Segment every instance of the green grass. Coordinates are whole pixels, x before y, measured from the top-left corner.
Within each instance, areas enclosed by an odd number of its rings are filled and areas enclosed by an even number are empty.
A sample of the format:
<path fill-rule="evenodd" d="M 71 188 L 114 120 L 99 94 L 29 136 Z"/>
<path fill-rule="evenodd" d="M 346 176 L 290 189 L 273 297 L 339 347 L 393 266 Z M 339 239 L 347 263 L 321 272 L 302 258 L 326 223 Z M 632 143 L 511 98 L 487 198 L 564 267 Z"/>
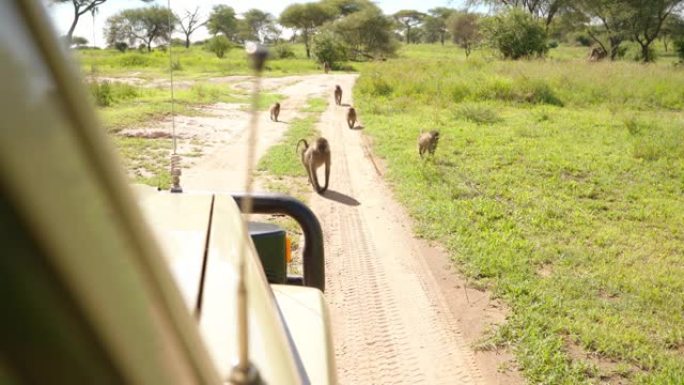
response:
<path fill-rule="evenodd" d="M 165 189 L 169 188 L 171 184 L 170 167 L 170 156 L 172 148 L 172 142 L 170 138 L 159 139 L 131 138 L 112 135 L 112 139 L 124 161 L 124 167 L 128 172 L 134 183 L 141 183 Z"/>
<path fill-rule="evenodd" d="M 416 220 L 417 234 L 443 242 L 457 266 L 478 285 L 487 286 L 512 309 L 509 319 L 482 346 L 511 345 L 530 384 L 583 384 L 620 381 L 638 384 L 684 384 L 684 165 L 684 72 L 664 63 L 647 66 L 629 62 L 589 64 L 582 60 L 510 61 L 488 61 L 472 56 L 467 62 L 459 50 L 447 48 L 430 56 L 426 47 L 405 48 L 399 59 L 364 66 L 355 90 L 355 99 L 364 118 L 365 132 L 374 138 L 375 151 L 387 160 L 388 174 L 398 197 Z M 440 129 L 440 142 L 434 157 L 419 163 L 415 141 L 420 130 Z M 591 355 L 592 359 L 570 353 L 577 348 Z"/>
<path fill-rule="evenodd" d="M 149 79 L 168 78 L 169 64 L 169 53 L 159 50 L 148 53 L 135 50 L 122 53 L 111 48 L 101 50 L 85 50 L 77 51 L 76 55 L 84 73 L 95 73 L 101 76 L 130 77 Z M 173 75 L 179 79 L 200 79 L 214 77 L 252 74 L 243 48 L 236 47 L 227 52 L 224 58 L 218 58 L 212 53 L 204 50 L 198 46 L 193 46 L 188 49 L 181 47 L 173 47 L 172 54 L 176 69 Z M 271 59 L 266 64 L 264 73 L 268 76 L 282 76 L 298 74 L 319 73 L 323 71 L 314 60 L 307 59 L 305 53 L 303 44 L 292 45 L 295 54 L 295 58 L 285 59 Z"/>
<path fill-rule="evenodd" d="M 98 107 L 98 112 L 104 126 L 108 131 L 113 132 L 152 120 L 159 119 L 171 114 L 171 93 L 167 87 L 145 87 L 116 82 L 109 82 L 110 106 Z M 187 88 L 179 88 L 174 90 L 174 97 L 175 103 L 174 110 L 177 115 L 197 115 L 200 113 L 194 107 L 221 102 L 248 102 L 244 96 L 237 94 L 226 86 L 213 85 L 203 82 L 199 82 Z"/>

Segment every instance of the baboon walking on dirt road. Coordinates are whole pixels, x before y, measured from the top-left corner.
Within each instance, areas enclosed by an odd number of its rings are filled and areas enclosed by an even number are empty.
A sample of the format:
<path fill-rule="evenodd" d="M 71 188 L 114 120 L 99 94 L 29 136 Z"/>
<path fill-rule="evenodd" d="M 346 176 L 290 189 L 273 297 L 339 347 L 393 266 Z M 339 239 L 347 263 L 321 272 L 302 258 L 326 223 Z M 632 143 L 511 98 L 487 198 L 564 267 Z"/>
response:
<path fill-rule="evenodd" d="M 352 129 L 354 128 L 357 120 L 357 115 L 355 109 L 352 107 L 350 107 L 347 113 L 347 117 L 346 117 L 349 128 Z"/>
<path fill-rule="evenodd" d="M 278 118 L 280 111 L 280 103 L 277 102 L 271 107 L 270 112 L 270 117 L 272 121 L 278 122 Z"/>
<path fill-rule="evenodd" d="M 299 140 L 296 147 L 296 151 L 299 151 L 299 146 L 302 142 L 305 146 L 301 152 L 301 161 L 307 172 L 309 180 L 316 192 L 320 194 L 326 191 L 328 187 L 330 170 L 331 157 L 329 143 L 325 138 L 320 137 L 313 142 L 310 147 L 305 139 Z M 318 179 L 316 170 L 325 163 L 325 185 L 321 189 Z"/>
<path fill-rule="evenodd" d="M 336 105 L 341 105 L 342 95 L 342 90 L 340 86 L 338 85 L 336 85 L 334 93 L 334 96 Z"/>

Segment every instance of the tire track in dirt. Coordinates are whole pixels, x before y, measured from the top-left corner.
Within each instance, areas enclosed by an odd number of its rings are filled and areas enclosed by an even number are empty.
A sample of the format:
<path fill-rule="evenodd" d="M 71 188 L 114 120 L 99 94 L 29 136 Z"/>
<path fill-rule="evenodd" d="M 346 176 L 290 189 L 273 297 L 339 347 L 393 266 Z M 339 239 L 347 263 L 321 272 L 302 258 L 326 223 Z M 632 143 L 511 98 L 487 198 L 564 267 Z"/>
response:
<path fill-rule="evenodd" d="M 361 132 L 348 129 L 345 122 L 346 107 L 335 106 L 331 96 L 334 85 L 339 83 L 345 91 L 343 102 L 348 101 L 356 75 L 332 75 L 330 79 L 330 106 L 322 115 L 319 130 L 331 142 L 332 162 L 330 189 L 324 196 L 312 196 L 312 205 L 323 225 L 326 245 L 327 298 L 331 313 L 340 384 L 474 384 L 482 382 L 472 354 L 463 341 L 456 322 L 427 266 L 421 260 L 419 249 L 410 232 L 409 221 L 378 174 L 376 168 L 364 153 Z"/>

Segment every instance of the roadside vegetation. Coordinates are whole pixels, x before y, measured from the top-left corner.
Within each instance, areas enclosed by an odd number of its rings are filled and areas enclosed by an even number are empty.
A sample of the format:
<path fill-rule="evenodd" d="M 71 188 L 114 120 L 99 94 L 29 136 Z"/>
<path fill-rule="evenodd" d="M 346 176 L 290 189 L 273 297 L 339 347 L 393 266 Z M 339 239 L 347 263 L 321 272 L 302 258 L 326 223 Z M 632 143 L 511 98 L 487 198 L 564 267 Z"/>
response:
<path fill-rule="evenodd" d="M 530 383 L 571 384 L 626 381 L 637 384 L 672 384 L 684 382 L 684 227 L 684 72 L 670 64 L 645 65 L 627 62 L 589 63 L 583 58 L 538 61 L 495 61 L 472 57 L 466 60 L 462 51 L 436 46 L 408 46 L 400 52 L 401 59 L 365 66 L 355 88 L 355 104 L 364 120 L 365 132 L 374 138 L 375 149 L 387 162 L 389 178 L 397 194 L 416 220 L 416 230 L 421 236 L 443 242 L 462 271 L 478 285 L 490 288 L 512 308 L 508 322 L 482 341 L 481 348 L 512 347 Z M 434 157 L 418 163 L 416 139 L 421 130 L 440 130 L 440 142 Z"/>

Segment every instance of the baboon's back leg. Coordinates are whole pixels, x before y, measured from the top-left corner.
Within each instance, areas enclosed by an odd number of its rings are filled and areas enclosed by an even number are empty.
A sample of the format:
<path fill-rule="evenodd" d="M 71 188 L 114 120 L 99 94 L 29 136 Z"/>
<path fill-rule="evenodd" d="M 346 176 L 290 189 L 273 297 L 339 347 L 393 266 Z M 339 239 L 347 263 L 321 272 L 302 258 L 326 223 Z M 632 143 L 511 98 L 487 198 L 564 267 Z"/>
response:
<path fill-rule="evenodd" d="M 312 178 L 312 184 L 316 192 L 319 193 L 321 192 L 319 182 L 317 177 L 316 168 L 313 161 L 309 164 L 309 166 L 310 174 Z"/>

